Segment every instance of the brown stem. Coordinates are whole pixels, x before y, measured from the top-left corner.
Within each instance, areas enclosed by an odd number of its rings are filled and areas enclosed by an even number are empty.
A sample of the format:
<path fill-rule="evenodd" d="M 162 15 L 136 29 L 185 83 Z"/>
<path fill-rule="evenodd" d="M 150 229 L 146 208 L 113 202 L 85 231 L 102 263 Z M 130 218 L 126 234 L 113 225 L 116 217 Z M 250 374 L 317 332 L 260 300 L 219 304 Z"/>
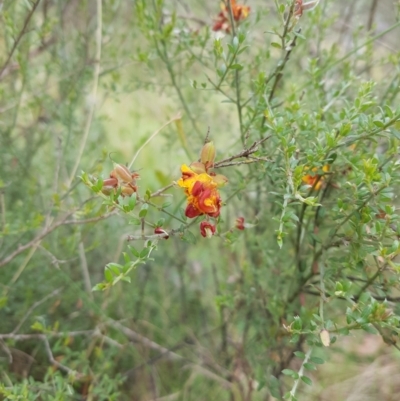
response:
<path fill-rule="evenodd" d="M 67 220 L 69 216 L 70 216 L 76 212 L 76 210 L 71 211 L 59 221 L 55 223 L 51 226 L 46 228 L 39 234 L 35 238 L 24 245 L 19 246 L 16 250 L 0 261 L 0 268 L 4 266 L 11 261 L 17 256 L 26 250 L 34 246 L 53 231 L 60 227 L 64 225 L 85 224 L 95 222 L 106 219 L 116 213 L 115 211 L 96 217 L 80 220 Z"/>
<path fill-rule="evenodd" d="M 4 72 L 8 65 L 19 43 L 26 31 L 30 21 L 36 9 L 39 4 L 40 0 L 37 0 L 33 5 L 24 22 L 24 23 L 23 27 L 14 43 L 12 48 L 4 64 L 0 70 L 0 81 L 2 78 L 3 72 Z"/>

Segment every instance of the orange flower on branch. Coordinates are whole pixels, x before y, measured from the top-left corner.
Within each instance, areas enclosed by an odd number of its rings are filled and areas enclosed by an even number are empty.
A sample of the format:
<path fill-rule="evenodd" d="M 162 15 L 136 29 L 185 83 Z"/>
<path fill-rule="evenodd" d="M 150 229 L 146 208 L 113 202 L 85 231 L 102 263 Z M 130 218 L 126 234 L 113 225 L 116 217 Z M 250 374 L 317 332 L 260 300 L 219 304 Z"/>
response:
<path fill-rule="evenodd" d="M 206 214 L 212 217 L 219 217 L 221 205 L 221 199 L 218 189 L 219 183 L 213 179 L 215 178 L 205 172 L 198 174 L 186 165 L 182 165 L 181 168 L 182 174 L 182 178 L 178 180 L 178 185 L 185 189 L 185 193 L 187 197 L 188 204 L 185 213 L 186 217 L 193 218 L 205 214 Z"/>
<path fill-rule="evenodd" d="M 225 1 L 221 5 L 221 10 L 217 17 L 217 18 L 213 27 L 213 31 L 224 31 L 229 34 L 230 30 L 230 25 L 229 10 Z M 250 12 L 250 7 L 242 5 L 237 5 L 235 0 L 226 0 L 230 2 L 231 8 L 234 21 L 239 22 L 244 19 L 247 18 Z"/>
<path fill-rule="evenodd" d="M 321 188 L 324 183 L 324 177 L 323 175 L 315 174 L 318 170 L 317 166 L 311 170 L 314 174 L 308 174 L 303 177 L 302 176 L 302 181 L 306 184 L 311 186 L 312 187 L 316 190 L 322 189 Z M 322 168 L 322 172 L 327 173 L 329 170 L 329 165 L 324 165 Z M 305 170 L 309 170 L 309 168 L 305 166 Z"/>
<path fill-rule="evenodd" d="M 192 163 L 190 166 L 184 165 L 181 166 L 182 177 L 178 180 L 177 184 L 184 189 L 187 197 L 187 206 L 185 212 L 186 217 L 193 218 L 202 215 L 207 215 L 215 218 L 219 216 L 222 203 L 218 188 L 224 185 L 227 181 L 226 177 L 208 171 L 214 166 L 215 150 L 213 143 L 210 142 L 204 145 L 201 154 L 201 161 Z"/>

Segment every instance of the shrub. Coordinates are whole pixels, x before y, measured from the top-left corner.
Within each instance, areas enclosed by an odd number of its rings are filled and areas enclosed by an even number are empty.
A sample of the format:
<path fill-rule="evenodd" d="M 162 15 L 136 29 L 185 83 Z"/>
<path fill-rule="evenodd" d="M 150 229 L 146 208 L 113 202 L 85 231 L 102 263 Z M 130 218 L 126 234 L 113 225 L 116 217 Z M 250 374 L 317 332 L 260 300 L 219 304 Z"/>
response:
<path fill-rule="evenodd" d="M 143 399 L 170 396 L 180 400 L 203 396 L 250 400 L 273 398 L 300 399 L 301 384 L 312 385 L 313 372 L 348 335 L 359 332 L 378 334 L 388 344 L 398 349 L 399 227 L 398 215 L 400 127 L 398 53 L 378 42 L 399 31 L 399 21 L 379 32 L 375 23 L 377 1 L 368 12 L 363 26 L 337 1 L 277 1 L 273 9 L 263 3 L 206 3 L 215 20 L 201 18 L 205 10 L 197 3 L 178 7 L 167 1 L 138 1 L 133 5 L 98 0 L 96 10 L 91 4 L 55 1 L 22 5 L 7 3 L 2 12 L 4 27 L 3 46 L 9 55 L 0 63 L 2 128 L 1 183 L 2 230 L 0 260 L 4 281 L 0 312 L 5 323 L 0 339 L 8 365 L 0 392 L 7 399 L 60 399 L 65 395 L 107 399 Z M 137 125 L 126 135 L 123 131 L 133 120 Z M 130 122 L 128 102 L 136 114 Z M 113 119 L 114 101 L 120 101 Z M 26 361 L 18 366 L 18 354 Z"/>

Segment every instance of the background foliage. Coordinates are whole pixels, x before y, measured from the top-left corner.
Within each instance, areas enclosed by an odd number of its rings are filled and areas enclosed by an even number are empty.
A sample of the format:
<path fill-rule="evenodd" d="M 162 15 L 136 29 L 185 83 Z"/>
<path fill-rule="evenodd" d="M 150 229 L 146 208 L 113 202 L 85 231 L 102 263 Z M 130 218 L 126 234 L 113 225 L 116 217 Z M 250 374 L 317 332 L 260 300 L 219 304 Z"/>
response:
<path fill-rule="evenodd" d="M 1 3 L 0 70 L 0 247 L 1 395 L 4 399 L 171 400 L 225 399 L 237 400 L 300 399 L 398 400 L 399 264 L 398 260 L 400 227 L 398 218 L 400 114 L 399 103 L 399 4 L 395 1 L 323 1 L 296 19 L 296 1 L 249 1 L 250 16 L 234 23 L 228 18 L 229 33 L 211 30 L 221 9 L 218 1 L 38 1 L 5 1 Z M 195 162 L 208 132 L 217 149 L 217 162 L 225 161 L 217 171 L 230 179 L 220 193 L 224 202 L 214 238 L 201 238 L 198 222 L 184 217 L 185 197 L 176 185 L 160 194 L 156 192 L 180 178 L 180 164 Z M 136 204 L 117 196 L 100 196 L 101 180 L 108 178 L 114 163 L 130 164 L 141 176 Z M 142 237 L 141 223 L 151 242 L 141 240 L 130 243 L 135 249 L 131 253 L 125 241 L 128 235 Z M 162 218 L 169 240 L 150 237 Z M 235 228 L 237 217 L 245 217 L 245 231 Z M 96 283 L 107 283 L 105 291 L 91 292 Z M 104 267 L 116 267 L 111 279 Z M 126 264 L 133 269 L 126 275 L 120 266 Z"/>

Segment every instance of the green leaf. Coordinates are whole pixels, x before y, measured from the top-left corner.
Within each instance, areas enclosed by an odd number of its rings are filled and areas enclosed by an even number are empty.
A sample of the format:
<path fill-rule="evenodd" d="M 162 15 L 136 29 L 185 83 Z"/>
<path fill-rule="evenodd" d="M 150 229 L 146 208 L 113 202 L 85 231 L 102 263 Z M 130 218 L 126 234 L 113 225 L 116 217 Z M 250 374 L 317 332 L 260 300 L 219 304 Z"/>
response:
<path fill-rule="evenodd" d="M 275 48 L 282 49 L 282 48 L 281 44 L 280 44 L 276 42 L 271 42 L 271 46 Z"/>
<path fill-rule="evenodd" d="M 186 231 L 184 235 L 182 236 L 182 240 L 183 240 L 189 243 L 194 244 L 198 241 L 197 240 L 195 236 L 189 231 Z"/>
<path fill-rule="evenodd" d="M 132 246 L 130 245 L 128 245 L 128 248 L 133 255 L 133 256 L 138 257 L 139 257 L 140 254 L 138 250 Z"/>
<path fill-rule="evenodd" d="M 310 362 L 312 362 L 316 364 L 323 364 L 325 363 L 324 359 L 317 357 L 311 357 L 310 360 Z"/>
<path fill-rule="evenodd" d="M 106 265 L 106 269 L 107 268 L 111 271 L 116 275 L 118 275 L 120 274 L 120 270 L 124 267 L 122 265 L 115 263 L 110 263 Z"/>
<path fill-rule="evenodd" d="M 303 366 L 305 367 L 305 369 L 312 371 L 312 370 L 316 370 L 316 366 L 314 364 L 310 363 L 307 362 L 306 364 L 305 362 Z"/>
<path fill-rule="evenodd" d="M 244 67 L 240 64 L 236 63 L 237 64 L 232 64 L 230 67 L 230 69 L 238 70 L 242 70 L 243 68 Z"/>
<path fill-rule="evenodd" d="M 160 218 L 156 223 L 157 228 L 158 227 L 162 227 L 164 225 L 165 221 L 165 220 L 164 218 Z"/>
<path fill-rule="evenodd" d="M 133 210 L 135 208 L 136 204 L 137 197 L 136 193 L 134 194 L 129 198 L 129 202 L 128 205 L 130 210 Z"/>
<path fill-rule="evenodd" d="M 6 296 L 2 296 L 1 298 L 0 296 L 0 309 L 4 308 L 7 304 L 8 298 Z"/>
<path fill-rule="evenodd" d="M 278 379 L 274 376 L 272 375 L 270 376 L 269 385 L 269 390 L 272 396 L 276 398 L 280 398 L 281 397 L 280 390 L 280 383 Z"/>
<path fill-rule="evenodd" d="M 128 254 L 129 253 L 123 252 L 123 255 L 125 263 L 129 263 L 131 259 L 130 258 Z"/>
<path fill-rule="evenodd" d="M 45 331 L 45 326 L 41 323 L 37 321 L 35 323 L 31 325 L 31 328 L 32 330 L 41 331 L 41 332 Z"/>
<path fill-rule="evenodd" d="M 142 218 L 146 217 L 148 210 L 148 204 L 146 203 L 144 204 L 143 204 L 141 208 L 139 213 L 139 217 Z"/>
<path fill-rule="evenodd" d="M 308 385 L 310 385 L 311 387 L 312 383 L 311 379 L 306 376 L 301 376 L 301 380 Z"/>
<path fill-rule="evenodd" d="M 147 248 L 145 248 L 140 252 L 139 257 L 141 259 L 145 259 L 147 258 L 149 253 L 149 249 Z"/>
<path fill-rule="evenodd" d="M 304 40 L 306 40 L 306 37 L 299 32 L 294 30 L 293 33 L 295 36 L 300 38 Z"/>
<path fill-rule="evenodd" d="M 112 282 L 114 278 L 112 272 L 106 267 L 104 271 L 104 276 L 106 281 L 110 283 Z"/>
<path fill-rule="evenodd" d="M 298 379 L 299 377 L 298 373 L 290 369 L 286 369 L 282 370 L 282 372 L 283 374 L 291 377 L 295 379 Z"/>
<path fill-rule="evenodd" d="M 107 289 L 107 284 L 105 283 L 99 283 L 95 285 L 92 289 L 93 292 L 98 291 L 103 291 L 106 287 Z"/>
<path fill-rule="evenodd" d="M 295 356 L 301 359 L 304 359 L 305 357 L 305 353 L 300 351 L 295 351 L 294 354 Z"/>
<path fill-rule="evenodd" d="M 373 122 L 375 126 L 382 128 L 386 125 L 380 120 L 374 120 Z"/>

